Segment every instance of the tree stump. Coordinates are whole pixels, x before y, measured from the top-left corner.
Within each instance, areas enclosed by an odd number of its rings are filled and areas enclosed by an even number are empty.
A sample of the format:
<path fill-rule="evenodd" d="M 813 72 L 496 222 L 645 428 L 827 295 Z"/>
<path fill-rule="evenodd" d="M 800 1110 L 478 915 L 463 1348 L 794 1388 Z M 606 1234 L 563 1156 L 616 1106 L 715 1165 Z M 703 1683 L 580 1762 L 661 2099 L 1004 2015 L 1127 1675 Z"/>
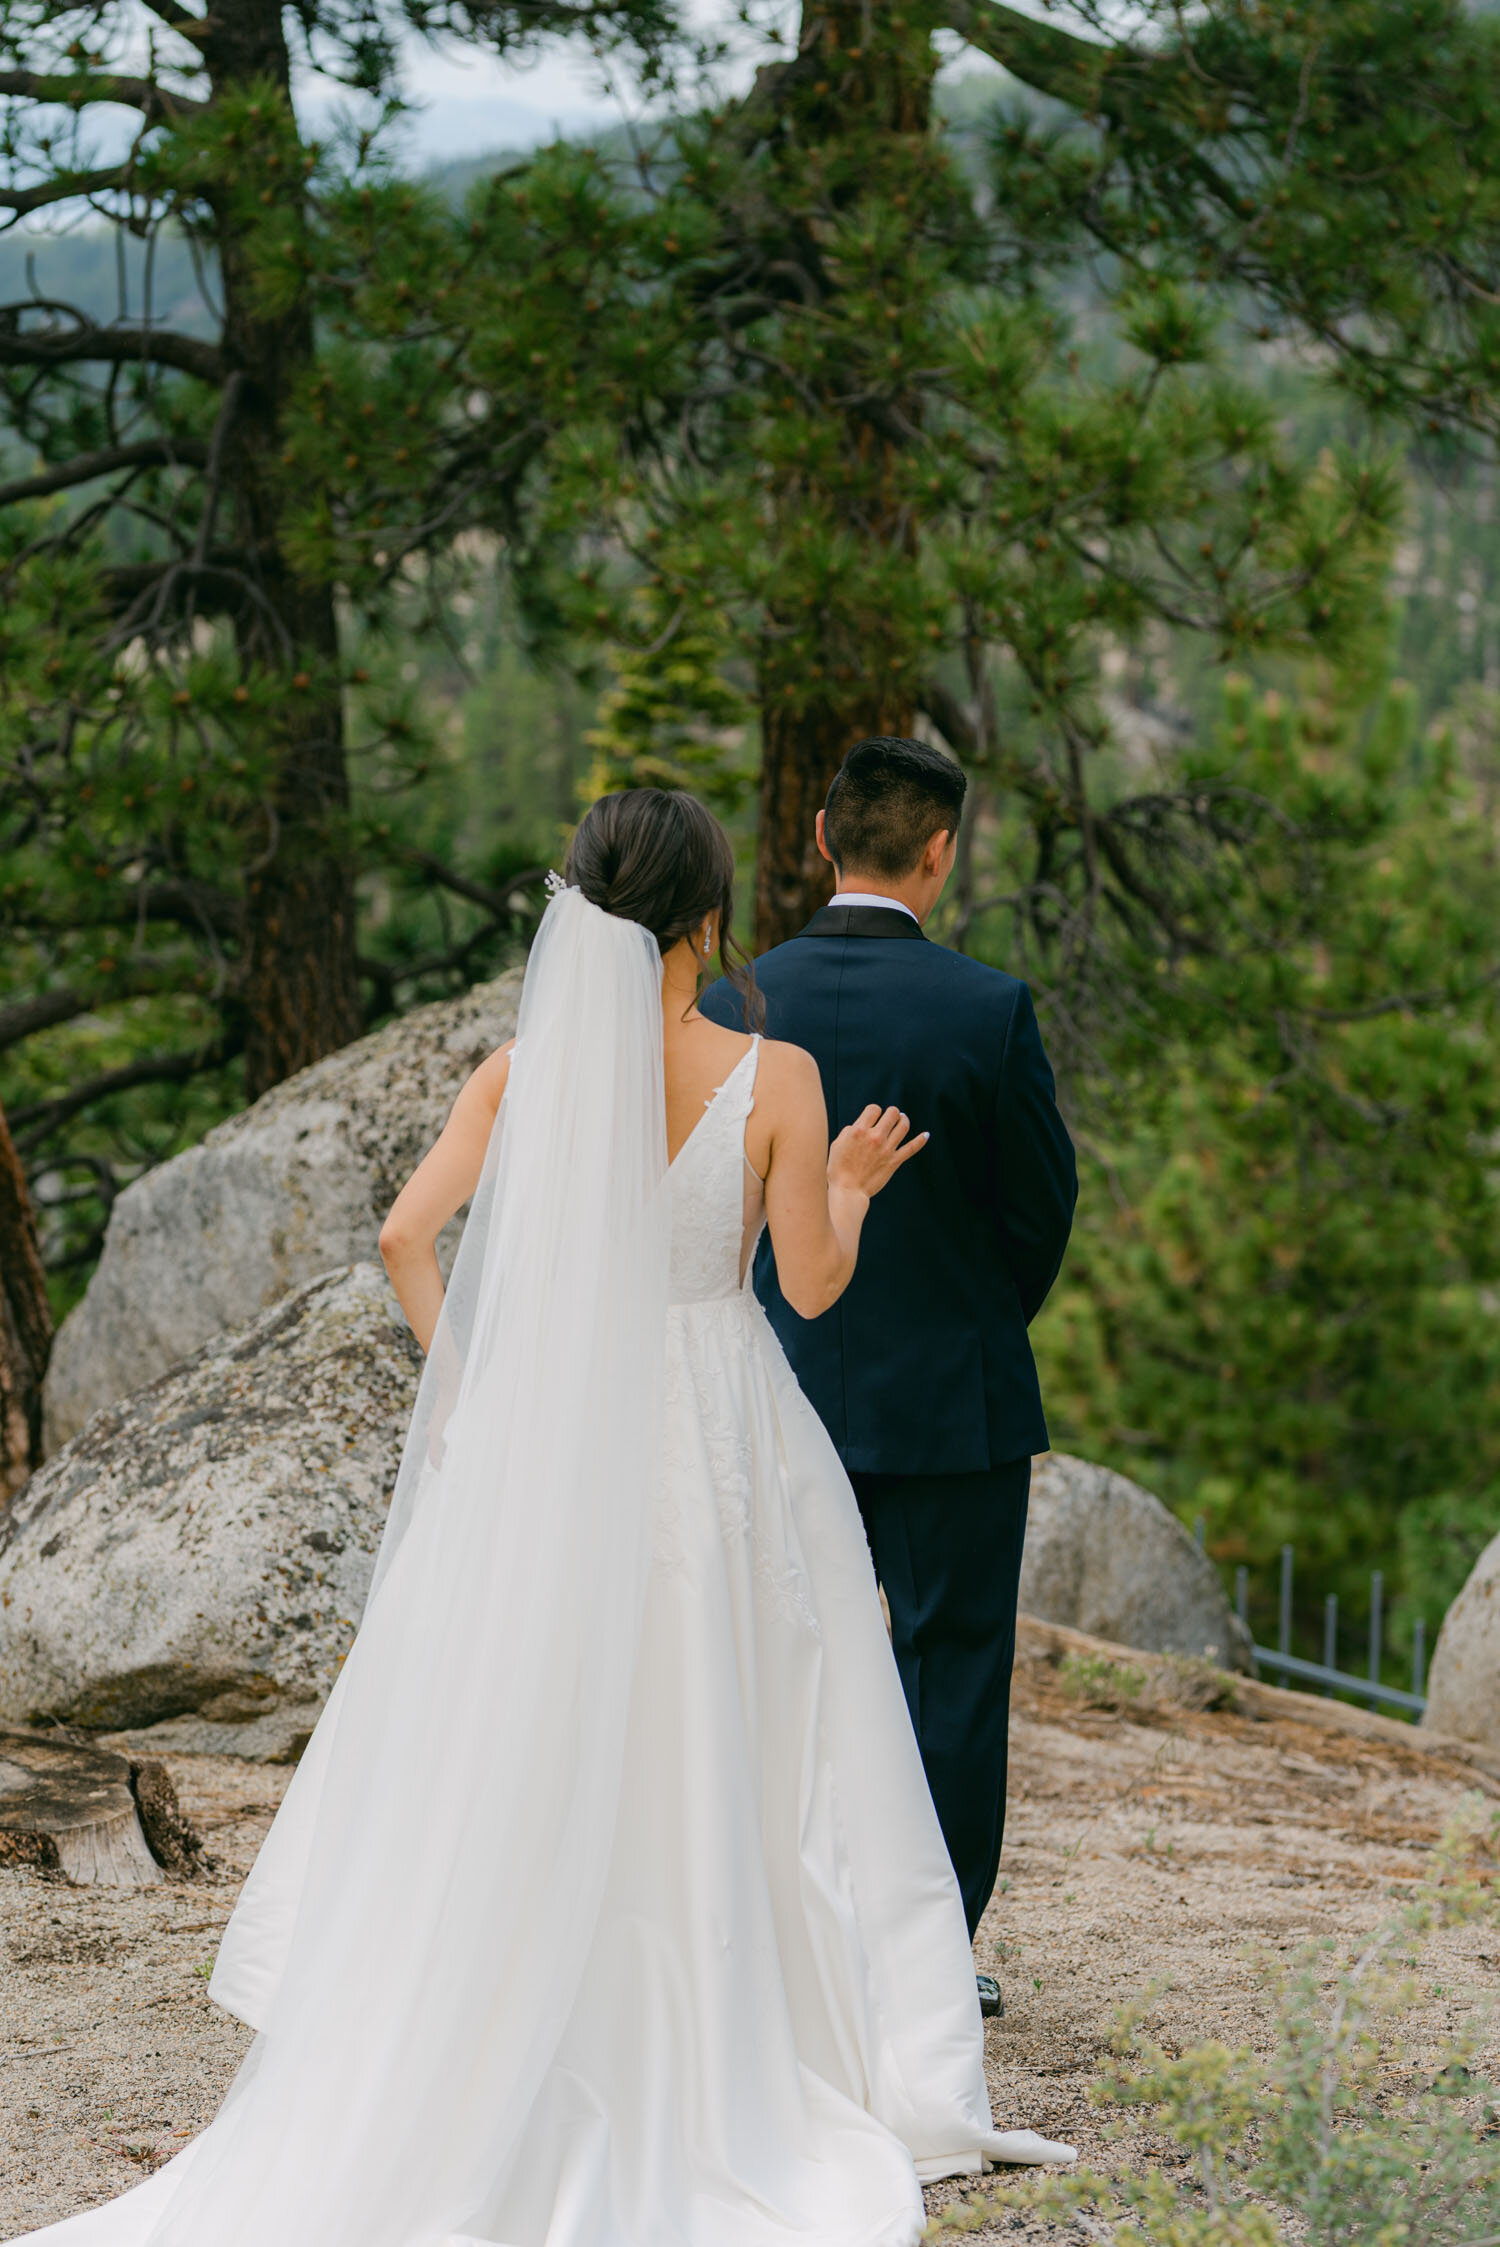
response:
<path fill-rule="evenodd" d="M 15 1730 L 0 1730 L 0 1863 L 22 1863 L 59 1871 L 75 1882 L 128 1888 L 162 1883 L 165 1875 L 147 1840 L 133 1782 L 132 1767 L 125 1757 L 68 1741 Z M 154 1813 L 168 1813 L 177 1826 L 175 1871 L 184 1869 L 200 1852 L 170 1797 L 170 1783 L 159 1765 L 144 1766 Z"/>

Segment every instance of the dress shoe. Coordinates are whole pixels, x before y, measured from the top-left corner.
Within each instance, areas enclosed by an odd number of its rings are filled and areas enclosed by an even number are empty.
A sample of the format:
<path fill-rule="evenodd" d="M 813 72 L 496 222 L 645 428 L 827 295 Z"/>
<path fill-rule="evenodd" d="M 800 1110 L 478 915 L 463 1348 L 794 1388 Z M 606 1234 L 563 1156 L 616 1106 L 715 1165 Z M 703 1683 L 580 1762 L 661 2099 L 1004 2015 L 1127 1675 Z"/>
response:
<path fill-rule="evenodd" d="M 1000 1984 L 994 1976 L 980 1973 L 976 1977 L 981 2012 L 984 2017 L 999 2017 L 1004 2015 L 1005 2008 Z"/>

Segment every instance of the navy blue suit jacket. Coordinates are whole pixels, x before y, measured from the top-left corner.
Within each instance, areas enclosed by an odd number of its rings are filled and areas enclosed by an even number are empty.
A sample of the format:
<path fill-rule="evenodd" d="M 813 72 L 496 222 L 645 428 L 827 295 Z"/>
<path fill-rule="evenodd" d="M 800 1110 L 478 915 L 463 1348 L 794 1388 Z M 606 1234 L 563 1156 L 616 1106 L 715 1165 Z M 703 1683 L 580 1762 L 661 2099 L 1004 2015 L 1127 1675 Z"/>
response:
<path fill-rule="evenodd" d="M 872 1101 L 901 1108 L 932 1140 L 874 1199 L 865 1222 L 857 1270 L 840 1301 L 820 1318 L 805 1322 L 781 1296 L 768 1237 L 760 1244 L 754 1284 L 795 1372 L 850 1472 L 952 1474 L 979 1471 L 1048 1448 L 1028 1328 L 1057 1276 L 1078 1194 L 1075 1159 L 1025 983 L 931 942 L 900 909 L 834 906 L 822 909 L 800 934 L 755 962 L 767 1009 L 766 1034 L 806 1048 L 818 1063 L 834 1135 Z M 723 1026 L 744 1028 L 738 994 L 722 980 L 702 998 L 702 1012 Z"/>

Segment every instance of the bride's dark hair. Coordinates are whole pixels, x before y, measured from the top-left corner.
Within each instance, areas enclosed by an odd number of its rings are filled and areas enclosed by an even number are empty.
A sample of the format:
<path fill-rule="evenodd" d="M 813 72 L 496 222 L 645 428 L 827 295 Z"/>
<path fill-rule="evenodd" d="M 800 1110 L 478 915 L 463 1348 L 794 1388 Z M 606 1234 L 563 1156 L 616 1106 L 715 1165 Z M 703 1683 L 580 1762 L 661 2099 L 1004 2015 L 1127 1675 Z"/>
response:
<path fill-rule="evenodd" d="M 716 917 L 723 971 L 739 997 L 747 1029 L 758 1030 L 764 1022 L 764 998 L 756 986 L 752 961 L 735 940 L 732 927 L 734 860 L 729 837 L 710 811 L 687 792 L 643 787 L 602 796 L 591 805 L 576 830 L 566 860 L 566 879 L 603 910 L 647 927 L 663 954 L 684 937 L 693 937 L 709 913 Z"/>

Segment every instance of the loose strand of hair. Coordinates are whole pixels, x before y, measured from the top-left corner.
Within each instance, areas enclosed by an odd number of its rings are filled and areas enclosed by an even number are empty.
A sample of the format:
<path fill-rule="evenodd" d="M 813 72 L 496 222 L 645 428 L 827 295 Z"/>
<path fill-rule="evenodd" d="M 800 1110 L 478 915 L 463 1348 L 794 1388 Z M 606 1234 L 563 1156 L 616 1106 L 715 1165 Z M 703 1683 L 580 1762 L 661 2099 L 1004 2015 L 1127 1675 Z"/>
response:
<path fill-rule="evenodd" d="M 753 957 L 740 944 L 727 924 L 721 936 L 720 955 L 725 977 L 739 997 L 745 1029 L 758 1035 L 764 1031 L 766 1012 L 765 997 L 756 980 Z"/>

